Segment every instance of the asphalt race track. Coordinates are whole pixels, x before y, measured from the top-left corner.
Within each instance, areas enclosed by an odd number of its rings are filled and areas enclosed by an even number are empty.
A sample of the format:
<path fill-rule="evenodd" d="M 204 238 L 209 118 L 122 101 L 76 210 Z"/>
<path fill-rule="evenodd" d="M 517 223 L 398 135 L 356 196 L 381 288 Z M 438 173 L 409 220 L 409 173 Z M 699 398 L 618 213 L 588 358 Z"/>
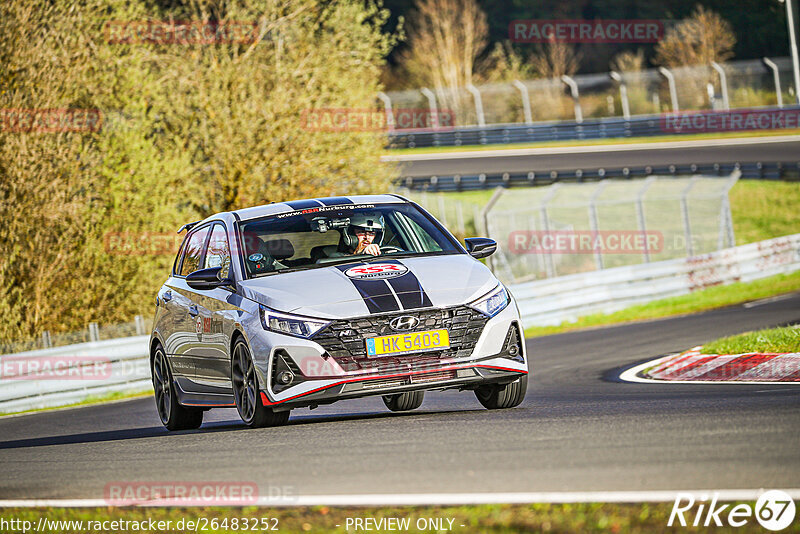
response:
<path fill-rule="evenodd" d="M 602 147 L 578 147 L 562 150 L 551 148 L 536 149 L 525 155 L 500 155 L 469 157 L 428 154 L 402 157 L 415 160 L 402 162 L 401 176 L 419 176 L 490 173 L 542 171 L 632 167 L 702 164 L 746 162 L 792 162 L 800 152 L 800 139 L 796 135 L 793 140 L 782 141 L 759 138 L 755 144 L 748 144 L 746 140 L 727 139 L 720 141 L 709 140 L 707 146 L 699 146 L 704 142 L 694 142 L 691 147 L 684 143 L 676 144 L 666 143 L 660 148 L 657 143 L 644 148 L 640 143 L 637 148 L 612 150 Z"/>
<path fill-rule="evenodd" d="M 246 430 L 233 410 L 215 411 L 199 431 L 169 433 L 161 427 L 151 398 L 114 404 L 0 419 L 0 498 L 102 498 L 106 483 L 140 481 L 256 481 L 262 495 L 280 486 L 300 495 L 402 493 L 800 488 L 800 387 L 793 385 L 630 384 L 613 381 L 614 370 L 668 352 L 681 350 L 720 336 L 757 328 L 800 321 L 800 293 L 789 298 L 773 299 L 747 307 L 737 306 L 704 314 L 533 339 L 528 342 L 534 374 L 525 402 L 518 409 L 492 412 L 482 409 L 471 392 L 429 393 L 420 410 L 407 414 L 389 414 L 378 398 L 350 401 L 314 410 L 297 410 L 285 428 Z"/>

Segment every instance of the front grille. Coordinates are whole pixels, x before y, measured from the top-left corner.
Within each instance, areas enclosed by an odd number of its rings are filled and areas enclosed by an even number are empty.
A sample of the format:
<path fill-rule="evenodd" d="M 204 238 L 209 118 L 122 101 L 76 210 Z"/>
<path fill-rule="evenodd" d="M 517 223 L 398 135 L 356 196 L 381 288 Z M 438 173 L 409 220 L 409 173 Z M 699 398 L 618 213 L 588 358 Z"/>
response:
<path fill-rule="evenodd" d="M 332 358 L 347 372 L 365 369 L 392 372 L 423 369 L 438 366 L 441 359 L 465 358 L 470 355 L 488 320 L 486 316 L 477 311 L 465 306 L 445 309 L 409 310 L 389 315 L 373 316 L 350 320 L 335 321 L 315 336 L 313 340 L 321 345 Z M 451 346 L 447 349 L 419 354 L 412 354 L 374 358 L 367 358 L 365 339 L 386 335 L 403 333 L 392 330 L 388 324 L 394 317 L 411 315 L 420 320 L 414 331 L 441 329 L 448 329 Z"/>

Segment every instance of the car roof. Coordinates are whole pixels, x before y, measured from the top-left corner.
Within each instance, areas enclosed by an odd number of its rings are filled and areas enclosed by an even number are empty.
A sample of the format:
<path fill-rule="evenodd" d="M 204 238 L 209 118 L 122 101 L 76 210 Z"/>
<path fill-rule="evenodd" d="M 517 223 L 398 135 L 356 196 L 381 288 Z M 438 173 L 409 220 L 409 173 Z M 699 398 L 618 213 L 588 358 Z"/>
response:
<path fill-rule="evenodd" d="M 296 200 L 251 207 L 238 210 L 231 212 L 241 220 L 247 220 L 272 215 L 327 206 L 338 206 L 356 204 L 382 204 L 404 202 L 409 201 L 399 195 L 387 194 L 378 195 L 363 195 L 328 197 Z"/>

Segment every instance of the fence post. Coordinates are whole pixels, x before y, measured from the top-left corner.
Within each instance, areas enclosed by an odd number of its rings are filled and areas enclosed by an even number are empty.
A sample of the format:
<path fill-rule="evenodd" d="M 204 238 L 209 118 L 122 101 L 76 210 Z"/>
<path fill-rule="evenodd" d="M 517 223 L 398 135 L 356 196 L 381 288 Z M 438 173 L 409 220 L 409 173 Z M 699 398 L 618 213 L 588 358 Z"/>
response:
<path fill-rule="evenodd" d="M 644 259 L 645 263 L 649 263 L 650 261 L 649 247 L 646 232 L 646 221 L 644 211 L 643 198 L 650 186 L 655 182 L 656 178 L 654 175 L 645 179 L 644 183 L 637 193 L 636 205 L 637 217 L 640 231 L 641 231 L 644 238 Z"/>
<path fill-rule="evenodd" d="M 556 183 L 549 186 L 549 190 L 543 197 L 539 206 L 542 225 L 544 235 L 548 235 L 550 231 L 549 218 L 547 210 L 547 206 L 562 185 L 561 183 Z M 555 267 L 553 259 L 553 254 L 544 252 L 547 278 L 551 278 L 555 276 Z"/>
<path fill-rule="evenodd" d="M 731 175 L 722 194 L 719 235 L 718 242 L 718 249 L 724 249 L 725 245 L 724 241 L 727 240 L 728 246 L 735 247 L 735 239 L 729 197 L 729 191 L 737 182 L 741 175 L 741 169 L 735 169 Z"/>
<path fill-rule="evenodd" d="M 574 79 L 566 75 L 562 75 L 561 79 L 570 89 L 574 105 L 575 119 L 577 123 L 582 123 L 583 121 L 582 111 L 579 99 L 579 91 L 578 86 Z"/>
<path fill-rule="evenodd" d="M 421 88 L 420 91 L 427 99 L 429 103 L 429 110 L 431 114 L 431 126 L 434 130 L 439 128 L 438 111 L 435 94 L 431 90 L 427 88 Z"/>
<path fill-rule="evenodd" d="M 599 232 L 599 222 L 596 207 L 596 199 L 610 182 L 607 180 L 602 180 L 597 186 L 591 195 L 589 201 L 589 216 L 590 228 L 595 238 L 592 242 L 596 242 L 596 237 Z M 602 251 L 595 249 L 594 252 L 594 256 L 597 270 L 601 270 L 604 268 L 603 264 Z"/>
<path fill-rule="evenodd" d="M 464 236 L 466 235 L 465 224 L 462 202 L 455 200 L 457 225 L 461 235 Z"/>
<path fill-rule="evenodd" d="M 666 78 L 668 82 L 671 100 L 672 109 L 673 113 L 679 112 L 677 93 L 674 76 L 673 76 L 672 72 L 664 67 L 659 67 L 659 72 Z"/>
<path fill-rule="evenodd" d="M 378 92 L 377 95 L 379 99 L 381 99 L 384 104 L 386 116 L 387 128 L 390 131 L 394 130 L 395 124 L 393 113 L 392 105 L 390 97 L 384 92 Z"/>
<path fill-rule="evenodd" d="M 474 103 L 478 122 L 479 127 L 486 127 L 481 95 L 478 89 L 471 83 L 466 86 L 467 90 L 471 93 L 474 99 Z"/>
<path fill-rule="evenodd" d="M 729 110 L 730 108 L 728 93 L 727 80 L 725 72 L 723 68 L 717 62 L 713 61 L 711 63 L 712 68 L 719 74 L 720 78 L 721 88 L 722 92 L 723 106 L 725 110 Z"/>
<path fill-rule="evenodd" d="M 501 187 L 497 187 L 492 196 L 485 206 L 481 209 L 480 218 L 483 222 L 486 231 L 485 236 L 491 238 L 489 230 L 489 213 L 499 199 L 504 193 L 505 189 Z M 494 260 L 493 256 L 488 256 L 487 260 L 490 269 L 494 272 Z"/>
<path fill-rule="evenodd" d="M 781 87 L 779 75 L 779 70 L 776 64 L 770 59 L 768 57 L 764 57 L 762 60 L 767 67 L 772 70 L 776 93 L 777 99 L 777 104 L 779 108 L 782 108 L 783 106 Z"/>
<path fill-rule="evenodd" d="M 146 333 L 145 330 L 144 321 L 142 316 L 136 314 L 135 318 L 135 322 L 136 334 L 139 335 L 143 335 Z"/>
<path fill-rule="evenodd" d="M 518 80 L 514 80 L 513 85 L 518 88 L 521 94 L 523 104 L 523 108 L 525 123 L 529 125 L 533 123 L 528 89 L 525 84 Z"/>
<path fill-rule="evenodd" d="M 695 184 L 698 178 L 697 176 L 693 176 L 690 180 L 688 186 L 682 191 L 680 200 L 684 230 L 684 236 L 686 243 L 687 256 L 689 257 L 693 256 L 693 246 L 691 236 L 692 238 L 688 206 L 688 195 Z"/>
<path fill-rule="evenodd" d="M 449 226 L 447 219 L 446 207 L 444 198 L 443 194 L 439 193 L 438 198 L 438 202 L 439 218 L 445 226 Z"/>
<path fill-rule="evenodd" d="M 619 72 L 611 71 L 609 74 L 612 79 L 618 82 L 619 86 L 622 110 L 624 119 L 630 119 L 630 110 L 627 92 L 627 86 Z"/>

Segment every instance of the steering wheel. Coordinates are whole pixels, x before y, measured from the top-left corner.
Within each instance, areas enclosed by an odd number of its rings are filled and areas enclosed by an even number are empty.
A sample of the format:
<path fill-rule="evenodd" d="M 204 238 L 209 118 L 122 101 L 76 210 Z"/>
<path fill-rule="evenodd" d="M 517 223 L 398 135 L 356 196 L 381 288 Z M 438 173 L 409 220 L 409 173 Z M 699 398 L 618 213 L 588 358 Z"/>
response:
<path fill-rule="evenodd" d="M 381 246 L 380 249 L 382 254 L 385 253 L 399 252 L 403 252 L 405 251 L 401 248 L 394 246 Z"/>

